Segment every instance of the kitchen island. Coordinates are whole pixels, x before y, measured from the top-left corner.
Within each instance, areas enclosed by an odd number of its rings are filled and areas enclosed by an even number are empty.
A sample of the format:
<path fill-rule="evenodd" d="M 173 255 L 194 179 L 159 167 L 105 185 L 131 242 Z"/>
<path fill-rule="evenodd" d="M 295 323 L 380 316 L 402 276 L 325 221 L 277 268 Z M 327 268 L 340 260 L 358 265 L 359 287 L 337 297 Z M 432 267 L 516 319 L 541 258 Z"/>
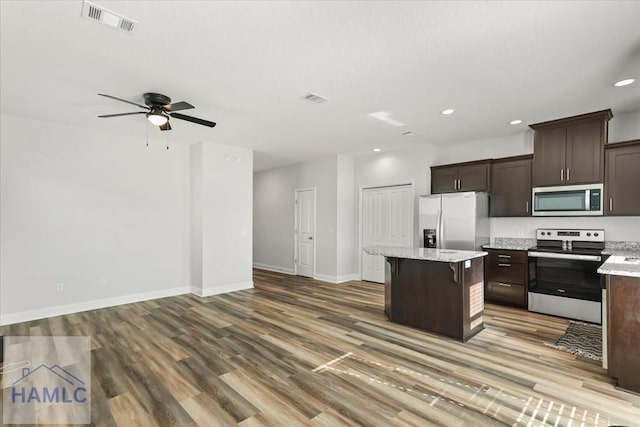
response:
<path fill-rule="evenodd" d="M 380 246 L 364 248 L 368 254 L 386 256 L 385 287 L 385 312 L 391 321 L 460 340 L 466 341 L 483 329 L 484 291 L 484 258 L 488 252 L 474 251 Z"/>
<path fill-rule="evenodd" d="M 606 290 L 603 296 L 604 309 L 603 314 L 603 351 L 609 375 L 617 380 L 617 387 L 640 394 L 640 352 L 638 351 L 640 340 L 640 253 L 620 251 L 609 257 L 605 263 L 598 269 L 598 273 L 606 275 Z"/>

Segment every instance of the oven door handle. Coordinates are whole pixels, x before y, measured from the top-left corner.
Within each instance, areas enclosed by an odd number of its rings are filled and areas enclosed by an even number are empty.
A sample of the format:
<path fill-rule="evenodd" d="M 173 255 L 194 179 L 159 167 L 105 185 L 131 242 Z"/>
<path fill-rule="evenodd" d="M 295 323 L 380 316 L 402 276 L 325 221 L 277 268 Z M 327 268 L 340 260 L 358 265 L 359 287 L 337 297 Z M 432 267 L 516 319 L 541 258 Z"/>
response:
<path fill-rule="evenodd" d="M 601 256 L 595 255 L 566 254 L 562 253 L 545 252 L 529 251 L 527 256 L 531 257 L 545 258 L 558 259 L 581 260 L 588 261 L 601 261 Z"/>

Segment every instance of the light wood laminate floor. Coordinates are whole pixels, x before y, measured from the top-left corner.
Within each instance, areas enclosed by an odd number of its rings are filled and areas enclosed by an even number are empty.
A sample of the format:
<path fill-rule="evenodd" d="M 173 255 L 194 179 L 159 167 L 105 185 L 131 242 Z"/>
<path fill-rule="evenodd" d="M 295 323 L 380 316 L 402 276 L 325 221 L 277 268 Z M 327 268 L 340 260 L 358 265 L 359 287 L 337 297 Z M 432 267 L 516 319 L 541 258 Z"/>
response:
<path fill-rule="evenodd" d="M 383 286 L 359 281 L 337 285 L 255 269 L 254 276 L 255 289 L 204 298 L 186 295 L 0 327 L 1 335 L 87 335 L 92 337 L 92 423 L 98 426 L 202 425 L 281 426 L 311 425 L 324 426 L 362 425 L 371 426 L 409 425 L 478 426 L 508 425 L 515 426 L 577 426 L 640 425 L 640 396 L 617 390 L 598 364 L 546 346 L 562 335 L 568 321 L 495 305 L 486 305 L 484 330 L 465 344 L 389 322 L 383 312 Z"/>

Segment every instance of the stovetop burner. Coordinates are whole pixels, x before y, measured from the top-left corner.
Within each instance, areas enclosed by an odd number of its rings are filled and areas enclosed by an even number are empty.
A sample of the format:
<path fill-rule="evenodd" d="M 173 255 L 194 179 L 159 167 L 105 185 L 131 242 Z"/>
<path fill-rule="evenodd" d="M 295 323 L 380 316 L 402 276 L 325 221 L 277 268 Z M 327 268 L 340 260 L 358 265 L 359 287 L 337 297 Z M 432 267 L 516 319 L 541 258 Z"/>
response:
<path fill-rule="evenodd" d="M 600 255 L 604 247 L 604 230 L 600 229 L 537 229 L 536 234 L 536 240 L 537 246 L 530 250 L 541 252 L 563 253 L 581 255 Z"/>

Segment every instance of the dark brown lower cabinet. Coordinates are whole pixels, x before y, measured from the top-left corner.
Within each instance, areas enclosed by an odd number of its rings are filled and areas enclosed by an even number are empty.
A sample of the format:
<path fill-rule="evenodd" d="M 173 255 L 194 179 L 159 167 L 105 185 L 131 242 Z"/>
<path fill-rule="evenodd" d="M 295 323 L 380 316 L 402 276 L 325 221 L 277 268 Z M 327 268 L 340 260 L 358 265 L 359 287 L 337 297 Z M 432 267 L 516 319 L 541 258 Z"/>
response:
<path fill-rule="evenodd" d="M 609 375 L 617 379 L 618 387 L 640 394 L 640 319 L 638 315 L 640 311 L 640 278 L 607 275 L 607 343 L 608 369 Z"/>
<path fill-rule="evenodd" d="M 485 299 L 491 301 L 526 308 L 528 287 L 527 288 L 528 274 L 527 251 L 487 249 L 489 254 L 486 264 L 486 282 Z"/>
<path fill-rule="evenodd" d="M 528 155 L 496 160 L 493 160 L 491 167 L 491 184 L 490 207 L 490 216 L 495 217 L 525 217 L 531 215 L 532 166 L 532 155 Z"/>

